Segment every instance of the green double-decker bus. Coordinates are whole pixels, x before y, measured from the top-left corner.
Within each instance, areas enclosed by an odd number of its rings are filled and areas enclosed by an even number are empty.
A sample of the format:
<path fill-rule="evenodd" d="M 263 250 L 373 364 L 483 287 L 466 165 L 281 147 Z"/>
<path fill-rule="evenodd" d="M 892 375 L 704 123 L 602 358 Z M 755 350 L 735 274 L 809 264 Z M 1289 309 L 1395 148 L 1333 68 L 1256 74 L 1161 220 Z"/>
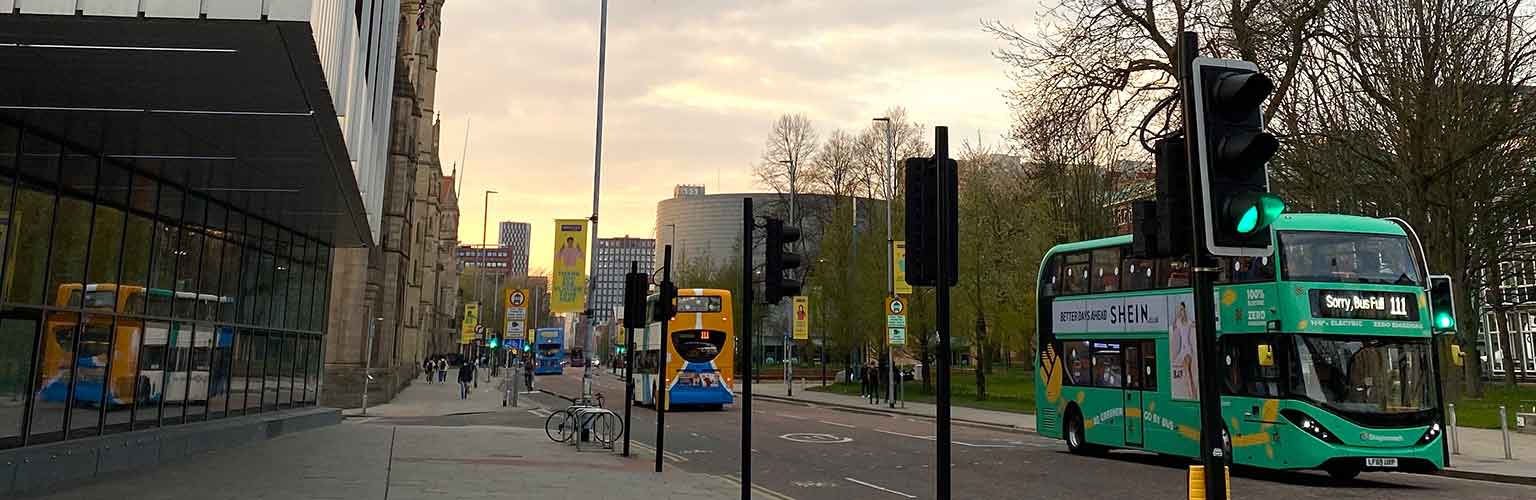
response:
<path fill-rule="evenodd" d="M 1190 457 L 1199 456 L 1199 376 L 1220 378 L 1223 435 L 1232 463 L 1276 469 L 1320 469 L 1344 480 L 1364 471 L 1429 471 L 1445 466 L 1425 268 L 1409 227 L 1393 220 L 1327 214 L 1288 214 L 1271 225 L 1275 251 L 1270 257 L 1223 258 L 1214 289 L 1222 366 L 1201 366 L 1196 349 L 1191 270 L 1183 259 L 1144 259 L 1131 256 L 1129 235 L 1055 246 L 1044 258 L 1038 283 L 1037 370 L 1038 432 L 1065 441 L 1071 451 L 1088 455 L 1116 447 Z"/>

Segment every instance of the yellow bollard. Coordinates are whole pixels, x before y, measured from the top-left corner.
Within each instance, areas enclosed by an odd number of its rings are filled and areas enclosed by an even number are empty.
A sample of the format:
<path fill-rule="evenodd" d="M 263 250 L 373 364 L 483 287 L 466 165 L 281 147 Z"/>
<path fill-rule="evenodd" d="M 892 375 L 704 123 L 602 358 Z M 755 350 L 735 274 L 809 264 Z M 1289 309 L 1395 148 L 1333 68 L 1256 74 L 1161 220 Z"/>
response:
<path fill-rule="evenodd" d="M 1189 500 L 1206 500 L 1207 497 L 1205 487 L 1205 471 L 1203 465 L 1191 465 L 1189 470 L 1188 481 Z M 1230 468 L 1224 467 L 1227 496 L 1230 500 L 1232 494 L 1230 476 Z"/>

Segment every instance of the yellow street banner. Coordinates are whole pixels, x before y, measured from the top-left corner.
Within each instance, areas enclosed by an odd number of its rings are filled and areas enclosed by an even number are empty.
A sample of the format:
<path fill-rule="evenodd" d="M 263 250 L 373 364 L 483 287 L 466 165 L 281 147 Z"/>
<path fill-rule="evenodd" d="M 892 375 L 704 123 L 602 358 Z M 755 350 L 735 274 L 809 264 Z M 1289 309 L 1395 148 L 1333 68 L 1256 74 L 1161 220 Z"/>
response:
<path fill-rule="evenodd" d="M 914 290 L 906 281 L 906 242 L 901 240 L 891 241 L 892 246 L 892 250 L 891 254 L 892 258 L 891 268 L 894 275 L 894 292 L 897 294 L 911 294 Z"/>
<path fill-rule="evenodd" d="M 807 296 L 793 296 L 793 340 L 809 340 L 809 305 Z"/>
<path fill-rule="evenodd" d="M 479 323 L 479 304 L 474 302 L 464 304 L 464 318 L 461 331 L 460 344 L 469 344 L 474 340 L 476 327 Z"/>
<path fill-rule="evenodd" d="M 585 272 L 588 239 L 587 234 L 588 221 L 584 219 L 559 219 L 555 221 L 554 256 L 550 305 L 551 312 L 555 314 L 578 312 L 583 310 L 586 280 Z"/>

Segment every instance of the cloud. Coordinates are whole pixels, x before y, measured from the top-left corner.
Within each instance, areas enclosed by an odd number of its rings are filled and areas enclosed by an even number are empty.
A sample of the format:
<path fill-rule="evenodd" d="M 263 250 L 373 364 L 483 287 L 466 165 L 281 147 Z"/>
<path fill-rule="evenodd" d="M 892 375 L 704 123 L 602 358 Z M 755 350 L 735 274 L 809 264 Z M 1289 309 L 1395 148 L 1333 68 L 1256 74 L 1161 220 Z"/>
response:
<path fill-rule="evenodd" d="M 671 196 L 673 184 L 706 184 L 710 193 L 756 190 L 750 169 L 759 156 L 771 122 L 782 113 L 806 113 L 821 131 L 862 128 L 889 106 L 902 105 L 921 123 L 949 125 L 956 142 L 981 136 L 990 143 L 1009 126 L 1008 109 L 1000 91 L 1011 86 L 1001 65 L 990 56 L 997 43 L 978 28 L 981 18 L 1033 24 L 1035 4 L 1002 0 L 944 1 L 748 1 L 616 0 L 610 1 L 603 138 L 601 236 L 653 236 L 655 203 Z M 444 8 L 439 54 L 436 107 L 443 117 L 442 159 L 447 169 L 459 161 L 466 123 L 471 123 L 461 200 L 461 240 L 479 242 L 482 190 L 492 189 L 489 223 L 511 220 L 533 222 L 532 267 L 549 267 L 553 219 L 591 215 L 596 102 L 598 2 L 590 0 L 450 0 Z"/>

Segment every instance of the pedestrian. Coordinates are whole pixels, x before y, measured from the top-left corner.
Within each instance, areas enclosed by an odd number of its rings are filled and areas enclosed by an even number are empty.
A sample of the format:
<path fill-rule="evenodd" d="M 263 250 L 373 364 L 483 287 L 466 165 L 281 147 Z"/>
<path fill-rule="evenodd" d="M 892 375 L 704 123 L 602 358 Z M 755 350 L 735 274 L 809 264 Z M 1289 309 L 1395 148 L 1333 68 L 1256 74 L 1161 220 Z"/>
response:
<path fill-rule="evenodd" d="M 526 382 L 527 391 L 531 392 L 534 391 L 534 359 L 531 354 L 524 355 L 523 362 L 524 378 Z"/>
<path fill-rule="evenodd" d="M 439 356 L 436 362 L 436 366 L 438 374 L 438 383 L 445 383 L 448 369 L 448 364 L 446 356 Z"/>
<path fill-rule="evenodd" d="M 468 399 L 470 394 L 470 384 L 474 382 L 475 378 L 475 365 L 471 360 L 467 359 L 461 363 L 458 375 L 458 380 L 461 390 L 460 389 L 461 400 Z"/>
<path fill-rule="evenodd" d="M 426 377 L 427 383 L 432 383 L 433 375 L 435 368 L 435 364 L 431 355 L 424 358 L 422 365 Z"/>

